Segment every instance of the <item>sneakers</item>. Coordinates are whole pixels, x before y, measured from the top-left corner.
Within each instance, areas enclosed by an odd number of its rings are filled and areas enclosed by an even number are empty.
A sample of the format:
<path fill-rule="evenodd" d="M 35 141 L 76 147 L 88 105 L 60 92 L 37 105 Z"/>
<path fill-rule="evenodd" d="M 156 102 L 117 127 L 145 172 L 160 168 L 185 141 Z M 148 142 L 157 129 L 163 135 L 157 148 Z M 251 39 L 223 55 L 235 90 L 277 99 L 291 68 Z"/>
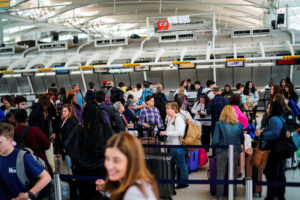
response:
<path fill-rule="evenodd" d="M 188 184 L 178 184 L 176 187 L 177 190 L 182 190 L 190 188 Z"/>

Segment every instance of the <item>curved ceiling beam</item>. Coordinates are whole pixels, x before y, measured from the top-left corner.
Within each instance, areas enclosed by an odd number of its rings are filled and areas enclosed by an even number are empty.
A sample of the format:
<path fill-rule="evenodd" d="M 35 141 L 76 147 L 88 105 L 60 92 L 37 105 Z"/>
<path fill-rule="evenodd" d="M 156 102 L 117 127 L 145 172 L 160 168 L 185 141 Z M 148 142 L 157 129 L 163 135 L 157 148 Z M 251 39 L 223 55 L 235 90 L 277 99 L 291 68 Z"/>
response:
<path fill-rule="evenodd" d="M 48 61 L 45 65 L 45 68 L 51 68 L 53 64 L 58 63 L 64 63 L 66 61 L 66 57 L 63 55 L 61 56 L 54 56 L 49 60 Z"/>
<path fill-rule="evenodd" d="M 47 61 L 46 62 L 47 57 L 41 56 L 40 57 L 36 57 L 36 58 L 31 60 L 26 67 L 25 70 L 31 69 L 32 67 L 39 64 L 44 65 L 45 65 Z"/>
<path fill-rule="evenodd" d="M 80 62 L 81 60 L 82 55 L 78 54 L 77 54 L 73 56 L 69 59 L 67 61 L 65 65 L 65 67 L 69 67 L 72 63 L 76 62 Z"/>
<path fill-rule="evenodd" d="M 28 59 L 26 58 L 22 58 L 17 60 L 16 60 L 13 62 L 12 63 L 8 68 L 7 70 L 12 70 L 16 68 L 20 65 L 24 66 L 28 61 Z"/>
<path fill-rule="evenodd" d="M 90 57 L 89 57 L 85 65 L 86 66 L 87 66 L 91 65 L 93 61 L 100 59 L 101 59 L 102 53 L 95 53 Z"/>

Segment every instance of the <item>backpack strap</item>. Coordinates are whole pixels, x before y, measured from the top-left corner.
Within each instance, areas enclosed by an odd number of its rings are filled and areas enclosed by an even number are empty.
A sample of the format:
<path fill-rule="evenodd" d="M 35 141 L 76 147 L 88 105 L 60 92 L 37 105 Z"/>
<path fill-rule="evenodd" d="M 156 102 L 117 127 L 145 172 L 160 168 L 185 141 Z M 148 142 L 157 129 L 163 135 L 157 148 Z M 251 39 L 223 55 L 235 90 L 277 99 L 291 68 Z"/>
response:
<path fill-rule="evenodd" d="M 20 135 L 20 136 L 23 140 L 26 133 L 27 133 L 31 126 L 29 125 L 23 129 Z"/>
<path fill-rule="evenodd" d="M 16 164 L 16 168 L 17 176 L 22 183 L 23 185 L 28 186 L 30 182 L 26 174 L 25 168 L 24 157 L 27 152 L 26 150 L 21 150 L 18 152 Z"/>

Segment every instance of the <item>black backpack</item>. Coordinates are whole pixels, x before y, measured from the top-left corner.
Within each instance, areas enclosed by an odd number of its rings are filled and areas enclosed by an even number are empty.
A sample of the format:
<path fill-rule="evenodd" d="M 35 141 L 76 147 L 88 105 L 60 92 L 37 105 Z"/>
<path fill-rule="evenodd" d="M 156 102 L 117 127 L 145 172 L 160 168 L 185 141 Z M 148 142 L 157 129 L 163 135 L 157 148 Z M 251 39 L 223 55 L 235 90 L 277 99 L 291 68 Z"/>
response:
<path fill-rule="evenodd" d="M 20 135 L 16 135 L 15 133 L 14 138 L 15 143 L 16 141 L 16 147 L 20 149 L 26 148 L 27 146 L 24 139 L 25 134 L 27 133 L 31 126 L 29 124 L 28 126 L 24 128 Z"/>
<path fill-rule="evenodd" d="M 166 115 L 166 109 L 165 107 L 166 103 L 164 99 L 164 94 L 162 93 L 156 93 L 152 96 L 154 96 L 155 107 L 158 108 L 158 109 L 160 113 L 161 117 L 163 120 L 164 122 Z"/>
<path fill-rule="evenodd" d="M 125 100 L 124 99 L 124 92 L 121 90 L 117 88 L 112 88 L 111 91 L 110 99 L 112 103 L 114 103 L 118 101 L 121 101 L 124 105 Z"/>
<path fill-rule="evenodd" d="M 105 110 L 109 115 L 110 122 L 111 124 L 111 128 L 112 128 L 114 133 L 118 133 L 124 131 L 125 131 L 125 125 L 123 120 L 119 112 L 114 108 L 110 109 L 104 108 L 101 109 Z"/>
<path fill-rule="evenodd" d="M 294 114 L 292 110 L 284 110 L 283 117 L 286 123 L 285 124 L 287 130 L 291 132 L 292 132 L 299 128 L 300 127 L 298 123 L 297 122 L 296 116 Z"/>

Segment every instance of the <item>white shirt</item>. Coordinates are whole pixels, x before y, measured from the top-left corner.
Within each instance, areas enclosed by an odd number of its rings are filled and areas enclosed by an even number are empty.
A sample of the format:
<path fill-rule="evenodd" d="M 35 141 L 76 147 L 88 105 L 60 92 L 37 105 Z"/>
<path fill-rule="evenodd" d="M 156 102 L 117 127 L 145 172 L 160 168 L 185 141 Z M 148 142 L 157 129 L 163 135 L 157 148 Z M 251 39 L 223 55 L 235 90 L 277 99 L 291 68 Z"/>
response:
<path fill-rule="evenodd" d="M 207 95 L 211 101 L 213 99 L 215 95 L 214 95 L 213 91 L 209 88 L 205 88 L 202 90 L 202 94 L 207 94 Z"/>
<path fill-rule="evenodd" d="M 143 91 L 141 88 L 140 90 L 136 90 L 135 92 L 137 99 L 140 99 L 142 95 Z"/>
<path fill-rule="evenodd" d="M 201 103 L 195 102 L 191 110 L 192 113 L 196 115 L 194 117 L 195 121 L 200 122 L 201 125 L 204 126 L 211 126 L 211 121 L 198 121 L 197 119 L 211 119 L 211 115 L 208 115 L 206 112 L 205 105 Z M 198 113 L 199 110 L 201 113 L 201 115 L 205 115 L 205 117 L 203 118 L 201 118 L 199 114 Z"/>
<path fill-rule="evenodd" d="M 129 187 L 126 191 L 125 196 L 124 194 L 123 200 L 156 200 L 156 198 L 151 185 L 140 180 L 139 181 L 138 179 L 137 184 L 142 184 L 143 189 L 144 188 L 146 195 L 146 197 L 138 187 L 137 185 L 133 185 Z"/>
<path fill-rule="evenodd" d="M 172 145 L 180 145 L 179 137 L 181 136 L 183 137 L 185 133 L 185 129 L 186 125 L 184 120 L 181 115 L 182 114 L 176 114 L 174 118 L 170 118 L 168 115 L 166 119 L 167 125 L 166 132 L 168 137 L 167 138 L 167 142 L 165 143 Z M 175 123 L 173 123 L 174 121 L 175 119 Z"/>

